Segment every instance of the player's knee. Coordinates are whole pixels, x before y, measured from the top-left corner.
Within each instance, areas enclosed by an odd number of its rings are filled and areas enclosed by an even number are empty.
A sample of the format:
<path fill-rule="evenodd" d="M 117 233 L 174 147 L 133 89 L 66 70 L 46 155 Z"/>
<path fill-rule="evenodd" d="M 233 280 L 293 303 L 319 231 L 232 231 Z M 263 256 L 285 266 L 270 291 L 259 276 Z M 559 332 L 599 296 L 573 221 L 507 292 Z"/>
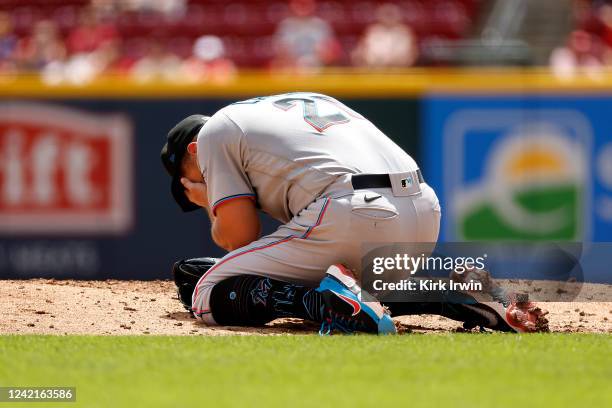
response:
<path fill-rule="evenodd" d="M 188 310 L 192 310 L 192 297 L 196 288 L 204 275 L 215 265 L 218 260 L 214 258 L 193 258 L 191 259 L 186 259 L 176 262 L 173 267 L 172 273 L 177 290 L 179 300 Z"/>
<path fill-rule="evenodd" d="M 210 297 L 215 284 L 214 282 L 202 281 L 195 288 L 190 298 L 191 303 L 191 307 L 190 309 L 195 317 L 203 321 L 209 325 L 214 325 L 218 323 L 212 318 L 212 313 L 210 305 Z"/>

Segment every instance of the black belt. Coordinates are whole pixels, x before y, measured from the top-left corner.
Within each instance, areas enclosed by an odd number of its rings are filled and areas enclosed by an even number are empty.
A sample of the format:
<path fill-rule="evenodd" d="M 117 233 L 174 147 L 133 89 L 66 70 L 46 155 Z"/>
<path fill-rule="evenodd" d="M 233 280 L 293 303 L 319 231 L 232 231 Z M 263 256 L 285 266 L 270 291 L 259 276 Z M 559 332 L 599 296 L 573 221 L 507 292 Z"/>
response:
<path fill-rule="evenodd" d="M 377 188 L 390 188 L 392 187 L 390 178 L 389 174 L 356 174 L 351 176 L 351 180 L 354 190 Z M 417 169 L 416 171 L 419 183 L 425 183 L 420 169 Z"/>

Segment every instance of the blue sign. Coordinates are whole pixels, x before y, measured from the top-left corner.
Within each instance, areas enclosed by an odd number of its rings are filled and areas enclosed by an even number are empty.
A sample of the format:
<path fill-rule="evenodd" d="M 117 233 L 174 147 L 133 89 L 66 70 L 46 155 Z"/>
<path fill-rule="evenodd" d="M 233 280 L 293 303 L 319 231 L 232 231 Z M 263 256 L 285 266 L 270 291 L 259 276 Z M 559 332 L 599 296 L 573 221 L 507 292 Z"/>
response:
<path fill-rule="evenodd" d="M 424 148 L 422 164 L 427 180 L 437 192 L 443 207 L 441 239 L 447 241 L 480 240 L 503 241 L 612 241 L 612 127 L 610 120 L 612 109 L 612 96 L 486 96 L 430 95 L 424 102 L 423 132 Z"/>

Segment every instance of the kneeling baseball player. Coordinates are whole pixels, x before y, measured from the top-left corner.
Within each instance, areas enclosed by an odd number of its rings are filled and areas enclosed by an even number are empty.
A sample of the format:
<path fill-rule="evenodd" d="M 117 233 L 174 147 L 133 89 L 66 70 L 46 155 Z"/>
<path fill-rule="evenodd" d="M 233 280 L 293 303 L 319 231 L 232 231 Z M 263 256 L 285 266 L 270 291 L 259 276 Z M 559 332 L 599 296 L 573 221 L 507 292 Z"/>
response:
<path fill-rule="evenodd" d="M 362 331 L 383 334 L 396 333 L 391 317 L 409 314 L 438 314 L 463 322 L 465 327 L 485 327 L 497 330 L 522 332 L 546 329 L 544 313 L 532 303 L 515 301 L 480 303 L 466 294 L 455 292 L 437 302 L 418 303 L 412 302 L 383 304 L 363 300 L 355 277 L 361 273 L 362 243 L 375 242 L 382 246 L 402 242 L 437 242 L 441 211 L 435 192 L 425 182 L 416 162 L 363 116 L 331 97 L 313 93 L 290 93 L 241 101 L 221 109 L 211 117 L 193 115 L 178 123 L 169 133 L 161 154 L 163 163 L 172 178 L 171 192 L 184 212 L 204 208 L 209 215 L 213 240 L 228 252 L 222 259 L 198 258 L 177 262 L 173 270 L 181 300 L 195 316 L 210 325 L 261 325 L 279 317 L 295 317 L 321 323 L 321 333 Z M 258 209 L 283 223 L 274 233 L 261 237 Z"/>

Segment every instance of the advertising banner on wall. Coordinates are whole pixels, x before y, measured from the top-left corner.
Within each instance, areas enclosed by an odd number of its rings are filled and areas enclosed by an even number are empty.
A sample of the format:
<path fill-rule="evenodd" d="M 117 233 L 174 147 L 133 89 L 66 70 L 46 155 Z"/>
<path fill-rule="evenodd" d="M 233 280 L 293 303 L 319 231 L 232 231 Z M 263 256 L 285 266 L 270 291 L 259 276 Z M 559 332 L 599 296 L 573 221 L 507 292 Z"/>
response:
<path fill-rule="evenodd" d="M 436 189 L 443 207 L 441 238 L 446 241 L 483 240 L 506 241 L 583 241 L 612 242 L 612 129 L 609 118 L 612 111 L 612 96 L 570 96 L 514 95 L 510 96 L 430 95 L 423 103 L 423 165 L 428 182 Z"/>
<path fill-rule="evenodd" d="M 167 131 L 177 122 L 189 113 L 215 111 L 222 103 L 174 102 L 170 104 L 165 101 L 92 100 L 42 101 L 0 100 L 0 278 L 27 278 L 32 277 L 94 279 L 103 278 L 144 279 L 169 277 L 173 263 L 181 258 L 203 256 L 220 256 L 224 253 L 211 242 L 208 232 L 208 222 L 204 213 L 183 214 L 171 198 L 169 178 L 162 167 L 159 156 Z"/>
<path fill-rule="evenodd" d="M 0 233 L 19 234 L 123 233 L 131 227 L 133 216 L 133 200 L 132 131 L 129 119 L 122 115 L 93 114 L 65 107 L 40 104 L 13 103 L 3 105 L 0 113 Z"/>

